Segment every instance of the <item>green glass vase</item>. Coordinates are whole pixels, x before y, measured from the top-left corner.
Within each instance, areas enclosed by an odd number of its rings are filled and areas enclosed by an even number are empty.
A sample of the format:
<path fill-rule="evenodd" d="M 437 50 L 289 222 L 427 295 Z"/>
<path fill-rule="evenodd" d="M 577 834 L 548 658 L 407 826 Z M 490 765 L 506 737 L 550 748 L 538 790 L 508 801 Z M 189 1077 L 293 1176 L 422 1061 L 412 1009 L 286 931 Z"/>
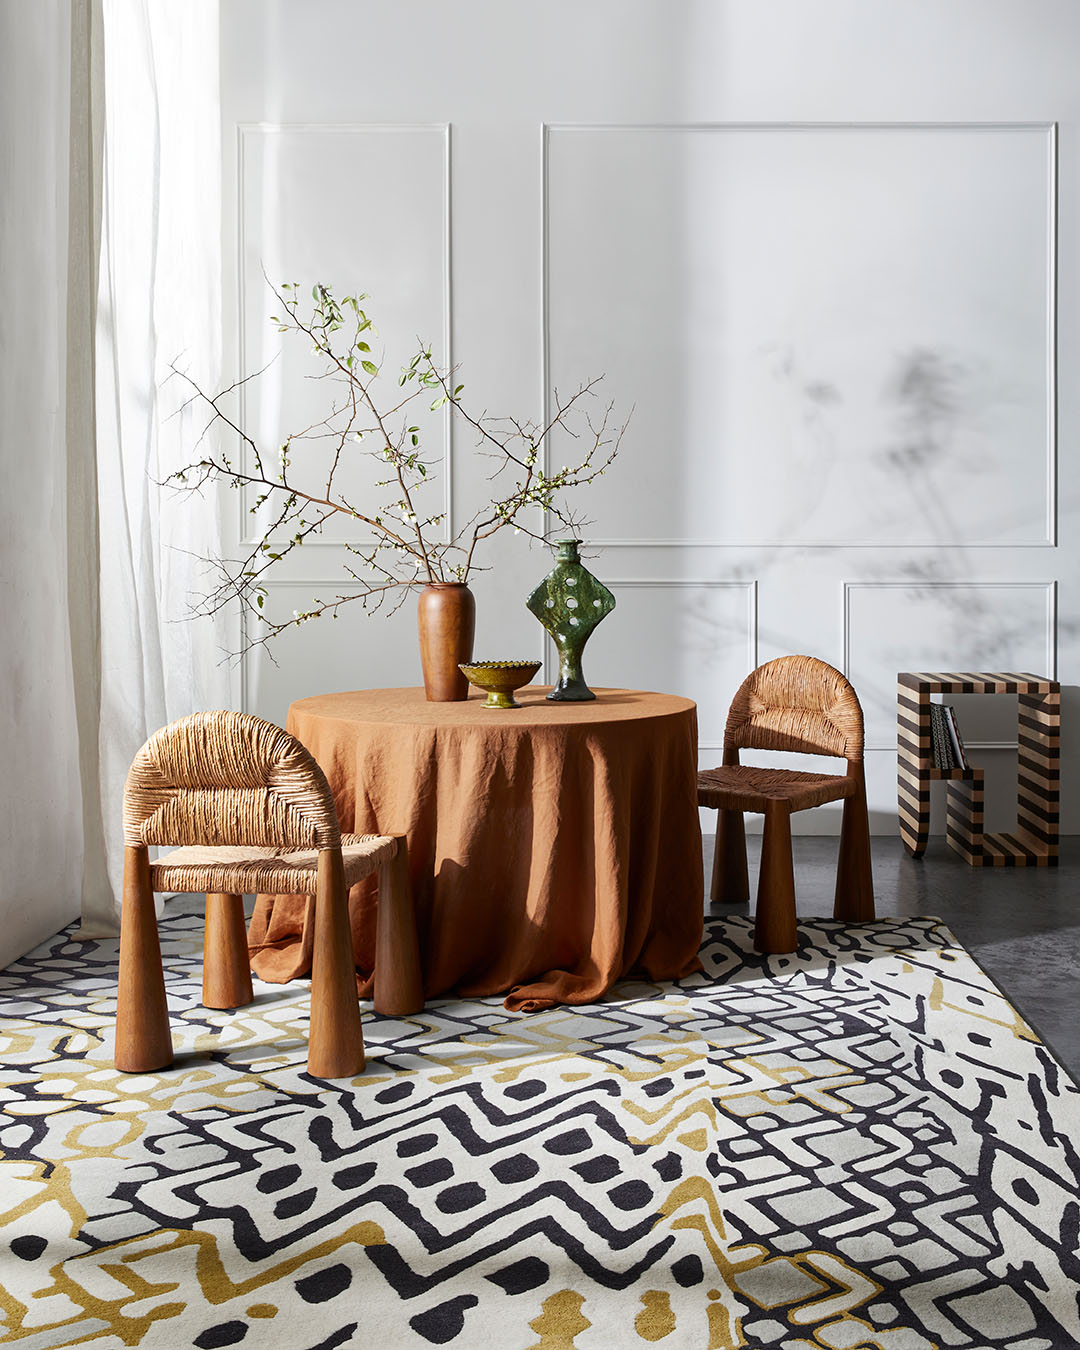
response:
<path fill-rule="evenodd" d="M 527 607 L 553 637 L 559 656 L 559 678 L 547 698 L 556 701 L 589 701 L 596 697 L 584 681 L 581 662 L 583 648 L 593 630 L 616 606 L 615 596 L 581 563 L 579 555 L 580 539 L 555 541 L 556 565 L 527 599 Z"/>

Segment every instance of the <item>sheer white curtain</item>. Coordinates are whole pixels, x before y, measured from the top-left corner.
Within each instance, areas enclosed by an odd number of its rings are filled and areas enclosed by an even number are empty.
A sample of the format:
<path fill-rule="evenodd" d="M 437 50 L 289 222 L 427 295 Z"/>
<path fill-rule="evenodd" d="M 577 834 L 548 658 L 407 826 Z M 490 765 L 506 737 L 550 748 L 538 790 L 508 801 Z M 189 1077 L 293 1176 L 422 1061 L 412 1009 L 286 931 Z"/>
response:
<path fill-rule="evenodd" d="M 222 624 L 189 618 L 191 598 L 203 585 L 201 558 L 221 548 L 216 498 L 187 498 L 162 485 L 171 473 L 192 460 L 205 417 L 189 403 L 191 388 L 170 373 L 175 362 L 205 390 L 216 390 L 220 369 L 221 313 L 220 129 L 217 1 L 213 0 L 104 0 L 104 157 L 101 244 L 96 323 L 97 492 L 100 538 L 101 693 L 100 698 L 100 772 L 108 869 L 114 893 L 119 896 L 122 864 L 120 808 L 124 778 L 137 747 L 158 727 L 195 709 L 228 706 L 229 688 Z M 115 923 L 114 901 L 103 908 L 84 905 L 84 928 Z"/>
<path fill-rule="evenodd" d="M 83 849 L 82 799 L 74 665 L 85 663 L 68 628 L 68 420 L 78 421 L 77 395 L 69 400 L 67 385 L 69 203 L 69 89 L 72 46 L 71 18 L 66 5 L 0 0 L 0 296 L 0 459 L 4 490 L 0 497 L 0 582 L 3 598 L 4 630 L 0 653 L 0 968 L 58 929 L 78 913 Z"/>
<path fill-rule="evenodd" d="M 156 727 L 195 708 L 229 705 L 223 635 L 213 623 L 187 621 L 190 593 L 200 588 L 194 556 L 219 550 L 215 501 L 185 502 L 157 485 L 186 460 L 201 428 L 168 375 L 174 359 L 207 388 L 217 381 L 220 340 L 220 183 L 217 0 L 0 0 L 0 445 L 0 568 L 5 628 L 0 657 L 0 968 L 83 912 L 82 936 L 116 932 L 121 875 L 120 807 L 124 776 L 137 747 Z"/>

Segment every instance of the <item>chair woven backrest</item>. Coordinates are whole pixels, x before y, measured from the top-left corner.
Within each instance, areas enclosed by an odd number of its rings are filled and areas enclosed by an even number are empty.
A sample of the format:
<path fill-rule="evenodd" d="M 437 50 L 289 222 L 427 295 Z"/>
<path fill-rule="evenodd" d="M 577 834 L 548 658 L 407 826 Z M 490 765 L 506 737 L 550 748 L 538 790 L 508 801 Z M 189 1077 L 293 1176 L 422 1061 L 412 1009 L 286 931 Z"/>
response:
<path fill-rule="evenodd" d="M 741 685 L 731 705 L 725 733 L 725 749 L 754 748 L 843 757 L 853 762 L 863 759 L 863 714 L 853 687 L 839 671 L 817 658 L 794 654 L 770 661 L 752 672 Z"/>
<path fill-rule="evenodd" d="M 161 729 L 150 738 L 136 756 L 128 775 L 124 797 L 124 837 L 126 845 L 197 845 L 324 849 L 340 844 L 340 830 L 331 791 L 323 772 L 305 747 L 282 728 L 247 714 L 229 711 L 196 712 Z"/>

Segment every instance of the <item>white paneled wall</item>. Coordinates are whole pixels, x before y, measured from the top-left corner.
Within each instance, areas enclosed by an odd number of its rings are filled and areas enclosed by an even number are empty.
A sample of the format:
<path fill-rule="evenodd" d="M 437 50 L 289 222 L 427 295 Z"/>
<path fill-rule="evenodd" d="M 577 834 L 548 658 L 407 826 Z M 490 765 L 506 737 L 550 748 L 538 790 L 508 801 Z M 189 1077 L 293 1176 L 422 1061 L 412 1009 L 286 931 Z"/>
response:
<path fill-rule="evenodd" d="M 729 125 L 549 129 L 547 146 L 548 300 L 552 381 L 565 386 L 595 351 L 603 351 L 622 389 L 643 390 L 624 467 L 644 489 L 628 500 L 617 477 L 606 482 L 598 525 L 604 542 L 763 548 L 944 547 L 1052 544 L 1053 130 L 1048 126 Z"/>
<path fill-rule="evenodd" d="M 699 704 L 699 740 L 706 759 L 717 757 L 722 745 L 726 708 L 714 693 L 719 688 L 735 688 L 757 663 L 756 584 L 751 582 L 686 578 L 662 580 L 605 576 L 606 582 L 617 596 L 617 607 L 604 622 L 603 641 L 587 649 L 589 681 L 601 687 L 625 684 L 627 670 L 635 671 L 635 687 L 678 690 Z"/>
<path fill-rule="evenodd" d="M 1077 397 L 1057 376 L 1080 358 L 1080 90 L 1069 55 L 1080 48 L 1080 10 L 1062 0 L 868 6 L 856 0 L 602 0 L 509 6 L 502 0 L 462 0 L 459 5 L 233 0 L 223 8 L 227 242 L 235 295 L 227 337 L 239 373 L 271 364 L 247 394 L 246 419 L 268 445 L 315 417 L 322 394 L 301 351 L 278 348 L 266 278 L 367 290 L 392 371 L 424 340 L 461 371 L 474 407 L 540 419 L 554 385 L 565 392 L 599 372 L 619 411 L 635 409 L 618 463 L 587 497 L 591 566 L 614 590 L 619 606 L 591 640 L 584 664 L 590 682 L 677 690 L 699 701 L 703 764 L 717 762 L 727 703 L 753 664 L 791 650 L 814 653 L 846 670 L 864 701 L 873 828 L 895 831 L 895 674 L 900 668 L 1027 669 L 1062 679 L 1066 765 L 1076 758 L 1080 477 Z M 298 630 L 242 663 L 243 699 L 250 708 L 281 721 L 291 699 L 330 689 L 419 683 L 412 604 L 387 621 L 353 612 Z M 476 581 L 479 656 L 540 654 L 545 645 L 523 599 L 549 565 L 543 553 L 516 539 L 501 541 Z M 960 709 L 969 742 L 987 764 L 990 825 L 1008 824 L 1016 707 L 982 698 Z M 484 501 L 488 464 L 441 413 L 424 433 L 444 458 L 430 497 L 460 523 Z M 284 614 L 344 588 L 340 531 L 294 558 L 270 586 L 269 610 Z M 1067 766 L 1063 825 L 1080 828 Z M 828 810 L 799 817 L 803 829 L 833 830 Z M 251 533 L 250 501 L 236 501 L 237 537 Z M 549 455 L 556 468 L 574 451 L 555 441 Z M 362 491 L 372 464 L 357 460 L 354 483 Z"/>
<path fill-rule="evenodd" d="M 239 126 L 240 282 L 240 344 L 243 370 L 268 370 L 257 383 L 245 386 L 242 407 L 245 425 L 254 428 L 260 444 L 276 446 L 290 430 L 318 423 L 327 413 L 327 384 L 309 378 L 315 368 L 295 339 L 280 335 L 272 317 L 281 307 L 266 280 L 300 283 L 305 300 L 314 280 L 334 280 L 338 295 L 358 291 L 357 257 L 379 259 L 371 285 L 379 281 L 378 318 L 392 390 L 398 369 L 415 354 L 417 334 L 424 334 L 439 362 L 450 360 L 449 127 L 397 125 L 270 125 Z M 369 498 L 386 465 L 374 456 L 361 453 L 343 463 L 338 482 L 351 500 Z M 312 440 L 302 450 L 316 481 L 325 479 L 333 453 L 326 443 Z M 427 435 L 429 453 L 447 458 L 450 421 L 445 410 Z M 331 520 L 315 547 L 333 546 L 346 537 L 338 523 Z M 450 505 L 451 465 L 436 490 L 435 504 Z M 250 511 L 255 493 L 241 504 Z"/>

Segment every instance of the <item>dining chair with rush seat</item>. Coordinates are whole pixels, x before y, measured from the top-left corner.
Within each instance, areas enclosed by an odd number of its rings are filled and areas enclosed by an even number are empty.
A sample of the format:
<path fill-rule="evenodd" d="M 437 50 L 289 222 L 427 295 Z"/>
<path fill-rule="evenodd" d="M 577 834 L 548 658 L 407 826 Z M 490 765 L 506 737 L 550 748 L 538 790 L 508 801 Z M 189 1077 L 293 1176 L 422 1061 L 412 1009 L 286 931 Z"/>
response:
<path fill-rule="evenodd" d="M 348 888 L 376 872 L 379 877 L 376 945 L 377 1010 L 404 1016 L 424 1006 L 405 837 L 386 835 L 342 835 L 326 776 L 305 747 L 285 730 L 245 713 L 217 711 L 192 714 L 161 729 L 146 742 L 131 765 L 124 794 L 125 864 L 114 1063 L 121 1071 L 146 1072 L 169 1066 L 173 1054 L 153 893 L 207 893 L 202 1002 L 210 1008 L 236 1008 L 253 1000 L 242 899 L 246 893 L 275 892 L 313 897 L 313 940 L 308 1073 L 319 1078 L 351 1077 L 364 1069 L 364 1049 L 348 911 Z M 151 863 L 149 846 L 180 846 Z"/>
<path fill-rule="evenodd" d="M 761 813 L 765 816 L 755 922 L 755 946 L 763 953 L 791 953 L 797 946 L 795 894 L 790 817 L 795 812 L 840 799 L 844 801 L 833 917 L 852 923 L 875 918 L 863 754 L 863 713 L 854 689 L 840 672 L 817 658 L 794 654 L 768 662 L 751 673 L 737 691 L 730 708 L 725 733 L 722 767 L 698 774 L 698 805 L 719 811 L 710 898 L 719 904 L 748 902 L 749 892 L 743 812 Z M 832 775 L 742 765 L 739 754 L 746 748 L 845 758 L 846 774 Z"/>

